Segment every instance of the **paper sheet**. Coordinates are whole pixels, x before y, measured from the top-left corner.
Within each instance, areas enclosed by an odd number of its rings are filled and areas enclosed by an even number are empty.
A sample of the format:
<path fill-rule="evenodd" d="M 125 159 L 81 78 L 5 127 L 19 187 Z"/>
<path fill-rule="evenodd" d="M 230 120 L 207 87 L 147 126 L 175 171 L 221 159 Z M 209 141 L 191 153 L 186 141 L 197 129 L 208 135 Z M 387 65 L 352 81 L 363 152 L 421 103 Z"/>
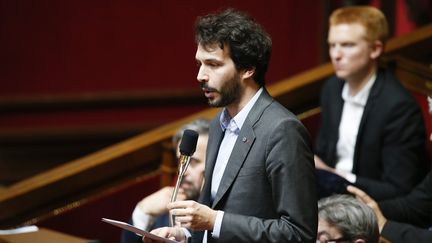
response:
<path fill-rule="evenodd" d="M 30 226 L 26 226 L 18 228 L 11 229 L 5 230 L 0 230 L 0 235 L 7 235 L 14 234 L 27 233 L 34 232 L 38 231 L 38 227 L 34 225 Z"/>
<path fill-rule="evenodd" d="M 139 234 L 139 235 L 147 237 L 154 240 L 170 243 L 178 243 L 178 241 L 176 241 L 164 238 L 161 237 L 150 233 L 144 230 L 138 228 L 134 226 L 124 222 L 110 219 L 104 218 L 102 218 L 102 221 L 116 226 L 135 233 Z"/>

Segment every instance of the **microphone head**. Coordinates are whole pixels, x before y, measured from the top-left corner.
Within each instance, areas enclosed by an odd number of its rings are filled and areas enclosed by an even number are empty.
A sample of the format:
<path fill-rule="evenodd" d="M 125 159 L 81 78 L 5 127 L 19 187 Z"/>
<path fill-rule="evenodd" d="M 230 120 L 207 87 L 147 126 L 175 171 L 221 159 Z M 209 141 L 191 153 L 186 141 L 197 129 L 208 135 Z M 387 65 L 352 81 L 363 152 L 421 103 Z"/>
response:
<path fill-rule="evenodd" d="M 198 134 L 196 131 L 188 129 L 186 129 L 183 133 L 183 134 L 179 148 L 180 150 L 180 154 L 183 155 L 190 156 L 195 152 L 198 138 Z"/>

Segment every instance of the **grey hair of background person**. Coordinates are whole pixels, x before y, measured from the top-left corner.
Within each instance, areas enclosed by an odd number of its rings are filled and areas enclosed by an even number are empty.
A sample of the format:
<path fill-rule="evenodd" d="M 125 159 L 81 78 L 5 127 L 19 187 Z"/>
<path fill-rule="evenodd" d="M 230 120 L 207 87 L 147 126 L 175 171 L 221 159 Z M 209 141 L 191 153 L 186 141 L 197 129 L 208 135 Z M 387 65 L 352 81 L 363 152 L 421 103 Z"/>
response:
<path fill-rule="evenodd" d="M 372 209 L 355 198 L 350 195 L 334 195 L 329 197 L 319 200 L 318 205 L 318 213 L 319 219 L 324 220 L 332 226 L 336 227 L 343 237 L 353 240 L 362 239 L 367 243 L 377 243 L 379 239 L 379 231 L 376 217 Z"/>
<path fill-rule="evenodd" d="M 188 123 L 181 127 L 173 137 L 172 139 L 173 147 L 176 148 L 183 135 L 184 130 L 188 129 L 196 131 L 199 135 L 204 134 L 208 134 L 209 132 L 210 121 L 205 119 L 200 118 Z"/>

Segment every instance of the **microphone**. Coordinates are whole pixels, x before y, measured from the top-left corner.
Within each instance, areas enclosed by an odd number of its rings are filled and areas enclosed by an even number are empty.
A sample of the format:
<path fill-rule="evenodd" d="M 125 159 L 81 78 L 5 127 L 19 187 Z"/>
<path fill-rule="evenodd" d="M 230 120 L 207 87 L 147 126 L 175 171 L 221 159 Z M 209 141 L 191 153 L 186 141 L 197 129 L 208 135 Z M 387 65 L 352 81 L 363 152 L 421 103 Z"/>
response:
<path fill-rule="evenodd" d="M 198 138 L 198 134 L 195 130 L 186 129 L 183 133 L 183 135 L 179 146 L 180 154 L 178 169 L 178 175 L 175 188 L 171 197 L 171 202 L 175 202 L 178 192 L 178 190 L 184 175 L 189 165 L 191 156 L 192 156 L 196 149 L 197 142 Z M 171 213 L 169 219 L 170 227 L 174 226 L 173 222 L 174 222 L 173 216 L 172 217 Z"/>

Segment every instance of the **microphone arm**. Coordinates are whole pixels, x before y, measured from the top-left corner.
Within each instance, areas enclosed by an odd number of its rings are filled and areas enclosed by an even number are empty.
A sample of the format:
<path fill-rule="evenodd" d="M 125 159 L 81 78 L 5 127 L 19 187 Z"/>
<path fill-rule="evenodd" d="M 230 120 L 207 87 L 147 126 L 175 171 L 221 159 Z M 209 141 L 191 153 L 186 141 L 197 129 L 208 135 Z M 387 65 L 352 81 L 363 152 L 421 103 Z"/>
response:
<path fill-rule="evenodd" d="M 173 191 L 171 198 L 171 202 L 175 202 L 181 182 L 186 171 L 189 165 L 191 156 L 195 152 L 198 138 L 198 134 L 195 130 L 185 129 L 179 146 L 180 154 L 178 170 L 178 175 L 176 185 Z M 169 226 L 174 228 L 174 217 L 170 211 L 169 216 Z"/>
<path fill-rule="evenodd" d="M 191 156 L 181 155 L 180 158 L 179 162 L 179 166 L 178 175 L 175 187 L 171 197 L 170 203 L 176 201 L 177 196 L 180 185 L 184 175 L 189 165 Z M 170 227 L 174 227 L 174 216 L 169 213 L 169 225 Z"/>
<path fill-rule="evenodd" d="M 179 168 L 178 175 L 175 187 L 173 193 L 171 197 L 171 202 L 174 202 L 176 199 L 181 182 L 183 178 L 183 176 L 187 169 L 189 165 L 190 161 L 190 156 L 181 155 L 179 164 Z"/>

